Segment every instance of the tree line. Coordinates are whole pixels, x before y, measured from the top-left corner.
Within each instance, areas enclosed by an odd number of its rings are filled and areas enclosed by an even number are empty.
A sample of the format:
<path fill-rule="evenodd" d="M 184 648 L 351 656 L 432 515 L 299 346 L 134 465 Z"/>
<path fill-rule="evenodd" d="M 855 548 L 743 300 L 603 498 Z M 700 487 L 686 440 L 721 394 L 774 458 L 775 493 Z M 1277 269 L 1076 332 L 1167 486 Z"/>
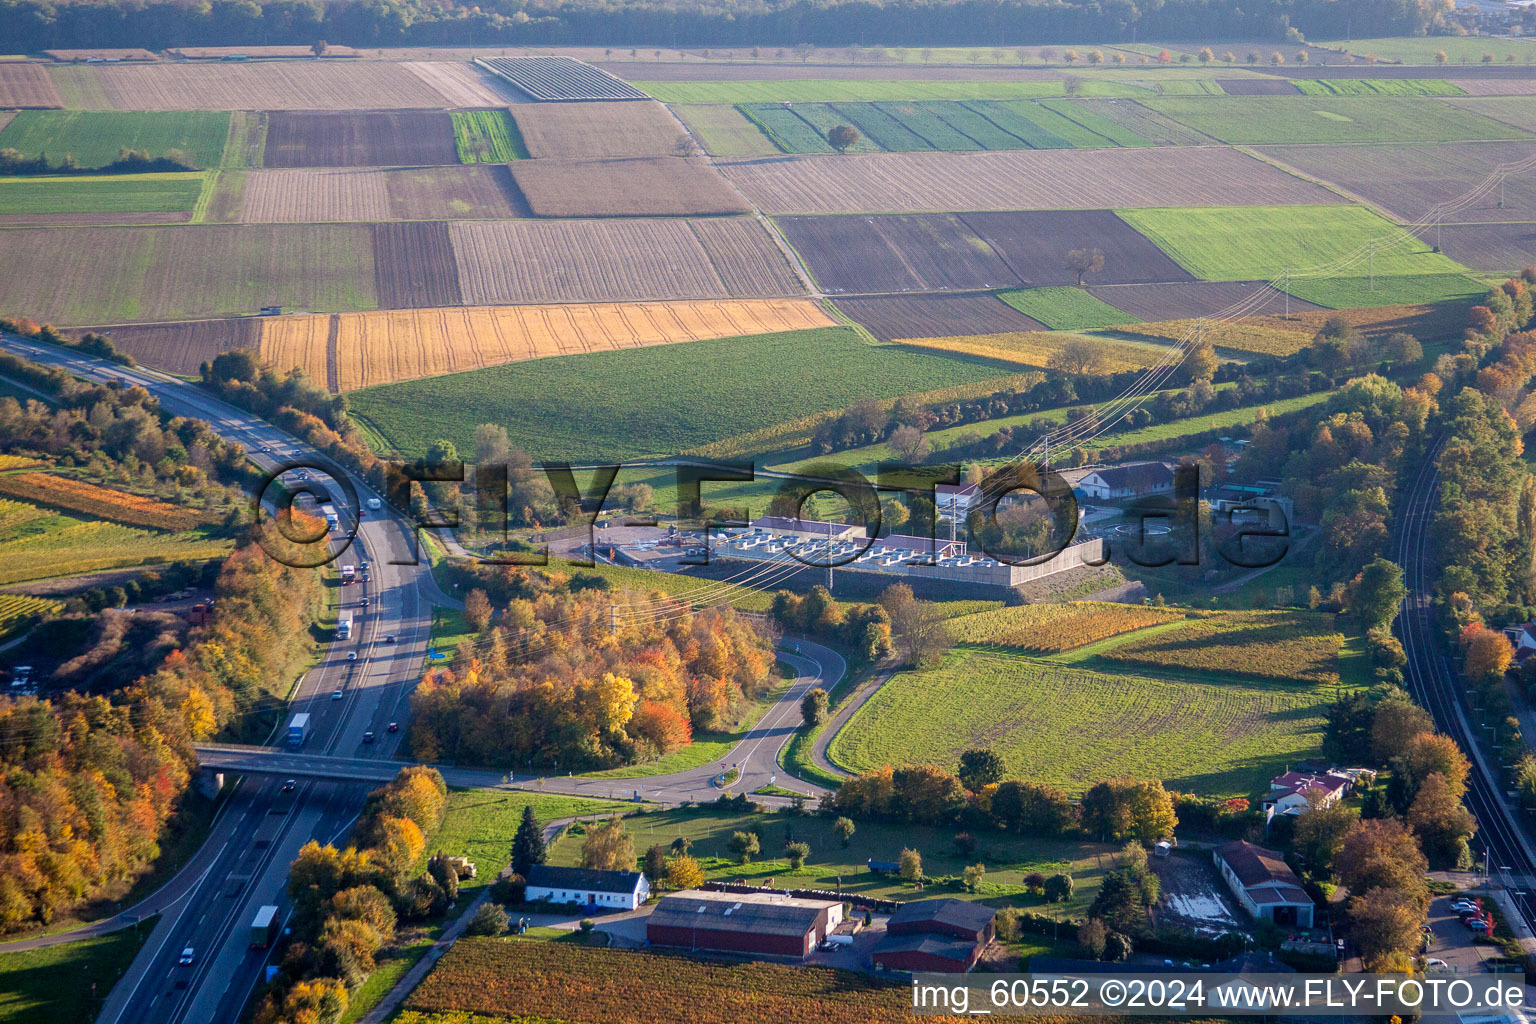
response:
<path fill-rule="evenodd" d="M 264 3 L 221 0 L 191 7 L 163 0 L 123 3 L 89 2 L 54 5 L 41 0 L 8 0 L 0 6 L 0 29 L 17 52 L 62 48 L 289 44 L 308 45 L 318 38 L 359 47 L 392 45 L 603 44 L 638 46 L 790 46 L 804 42 L 824 46 L 1008 46 L 1064 43 L 1223 38 L 1298 41 L 1300 31 L 1321 38 L 1347 38 L 1367 28 L 1381 35 L 1417 35 L 1456 28 L 1446 8 L 1430 0 L 1264 0 L 1239 7 L 1213 0 L 1170 0 L 1153 6 L 1124 0 L 1091 3 L 1084 0 L 960 0 L 861 0 L 849 4 L 807 0 L 778 4 L 760 0 L 716 0 L 691 6 L 663 0 L 616 4 L 595 0 L 492 0 L 470 7 L 411 0 L 317 2 L 313 0 L 270 0 Z"/>

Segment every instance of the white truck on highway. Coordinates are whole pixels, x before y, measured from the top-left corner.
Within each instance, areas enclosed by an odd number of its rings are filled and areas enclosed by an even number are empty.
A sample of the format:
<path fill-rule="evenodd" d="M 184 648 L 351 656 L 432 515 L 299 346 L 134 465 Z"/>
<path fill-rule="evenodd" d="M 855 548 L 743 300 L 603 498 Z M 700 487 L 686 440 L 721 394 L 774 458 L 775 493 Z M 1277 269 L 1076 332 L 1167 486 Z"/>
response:
<path fill-rule="evenodd" d="M 296 713 L 291 720 L 287 736 L 287 745 L 294 748 L 301 747 L 306 740 L 309 729 L 310 715 L 306 713 Z"/>
<path fill-rule="evenodd" d="M 328 503 L 320 505 L 320 510 L 330 530 L 335 530 L 339 528 L 339 517 L 334 505 Z"/>
<path fill-rule="evenodd" d="M 351 616 L 343 616 L 339 618 L 336 633 L 336 639 L 341 640 L 345 640 L 350 639 L 352 631 L 352 620 Z"/>

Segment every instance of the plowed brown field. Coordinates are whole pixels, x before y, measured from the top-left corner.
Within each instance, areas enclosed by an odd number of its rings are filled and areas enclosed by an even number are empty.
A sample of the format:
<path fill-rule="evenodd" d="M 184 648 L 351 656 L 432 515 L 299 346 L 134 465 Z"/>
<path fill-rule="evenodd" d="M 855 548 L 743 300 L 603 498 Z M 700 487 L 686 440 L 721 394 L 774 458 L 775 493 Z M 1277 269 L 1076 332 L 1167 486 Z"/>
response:
<path fill-rule="evenodd" d="M 373 111 L 354 113 L 299 111 L 274 111 L 269 115 L 263 163 L 266 168 L 327 167 L 381 167 L 458 164 L 451 116 L 440 111 Z"/>
<path fill-rule="evenodd" d="M 375 287 L 380 308 L 406 308 L 457 305 L 463 302 L 454 243 L 447 224 L 440 222 L 379 223 L 373 226 L 373 249 L 375 272 Z"/>
<path fill-rule="evenodd" d="M 530 103 L 517 106 L 512 112 L 530 155 L 535 158 L 595 159 L 676 155 L 678 143 L 688 137 L 680 125 L 659 102 L 625 102 Z"/>
<path fill-rule="evenodd" d="M 403 65 L 444 97 L 447 106 L 468 108 L 505 106 L 512 103 L 526 102 L 527 97 L 509 86 L 504 80 L 488 74 L 468 61 L 444 62 L 413 60 Z"/>
<path fill-rule="evenodd" d="M 244 222 L 292 222 L 363 221 L 471 219 L 498 219 L 526 216 L 528 212 L 505 167 L 498 165 L 464 165 L 385 170 L 342 168 L 251 171 L 246 180 L 239 219 Z"/>
<path fill-rule="evenodd" d="M 0 108 L 58 108 L 64 105 L 46 67 L 36 64 L 14 64 L 0 63 Z"/>
<path fill-rule="evenodd" d="M 803 294 L 803 287 L 761 225 L 746 217 L 715 220 L 636 220 L 453 222 L 449 227 L 465 301 L 478 305 L 572 301 L 630 301 L 664 299 L 769 297 Z"/>
<path fill-rule="evenodd" d="M 518 161 L 508 167 L 534 215 L 547 217 L 720 215 L 750 212 L 746 203 L 729 182 L 702 159 L 668 158 L 578 161 L 545 159 Z"/>
<path fill-rule="evenodd" d="M 419 108 L 438 109 L 451 105 L 439 92 L 409 70 L 405 62 L 339 61 L 335 62 L 282 62 L 243 64 L 168 64 L 79 68 L 94 75 L 115 110 L 359 110 Z"/>
<path fill-rule="evenodd" d="M 1136 207 L 1319 204 L 1343 202 L 1337 194 L 1231 149 L 1137 148 L 1127 149 L 1010 151 L 973 153 L 906 153 L 790 157 L 721 162 L 720 166 L 756 205 L 770 214 L 1132 208 Z"/>
<path fill-rule="evenodd" d="M 716 301 L 425 309 L 338 315 L 336 381 L 340 391 L 545 357 L 830 326 L 834 322 L 810 300 L 772 300 Z M 267 321 L 270 331 L 262 335 L 261 355 L 275 366 L 303 365 L 315 380 L 326 380 L 328 357 L 326 339 L 330 316 Z M 314 323 L 295 327 L 292 322 L 303 319 Z"/>
<path fill-rule="evenodd" d="M 1048 330 L 1046 325 L 1029 317 L 992 295 L 914 295 L 843 299 L 837 301 L 838 308 L 881 340 L 888 341 L 906 337 L 947 337 L 961 335 L 985 335 Z"/>
<path fill-rule="evenodd" d="M 116 347 L 149 366 L 180 374 L 196 374 L 202 362 L 209 360 L 224 352 L 238 348 L 255 349 L 259 343 L 262 317 L 236 318 L 161 324 L 131 325 L 103 328 L 102 332 L 108 334 Z M 85 331 L 70 331 L 75 337 Z"/>

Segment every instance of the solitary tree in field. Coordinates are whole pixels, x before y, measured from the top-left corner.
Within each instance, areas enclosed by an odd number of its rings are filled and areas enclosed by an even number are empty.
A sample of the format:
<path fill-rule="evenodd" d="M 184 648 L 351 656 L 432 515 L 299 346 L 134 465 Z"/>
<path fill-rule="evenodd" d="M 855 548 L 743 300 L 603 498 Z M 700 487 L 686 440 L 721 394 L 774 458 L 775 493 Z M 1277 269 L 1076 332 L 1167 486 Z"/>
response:
<path fill-rule="evenodd" d="M 1296 53 L 1294 58 L 1297 64 L 1304 65 L 1309 63 L 1309 54 L 1304 49 Z"/>
<path fill-rule="evenodd" d="M 900 852 L 898 861 L 900 877 L 907 881 L 917 882 L 923 879 L 922 859 L 920 854 L 916 849 L 906 848 Z"/>
<path fill-rule="evenodd" d="M 1083 286 L 1086 275 L 1099 272 L 1104 268 L 1105 260 L 1102 250 L 1095 248 L 1090 249 L 1075 249 L 1068 252 L 1064 260 L 1064 268 L 1076 274 L 1078 288 Z"/>
<path fill-rule="evenodd" d="M 1083 375 L 1096 373 L 1102 370 L 1107 357 L 1107 346 L 1101 341 L 1084 337 L 1068 339 L 1048 361 L 1048 368 L 1068 375 Z"/>
<path fill-rule="evenodd" d="M 327 52 L 328 46 L 327 42 L 323 40 L 316 40 L 310 47 L 312 54 L 317 58 L 322 56 Z"/>
<path fill-rule="evenodd" d="M 1448 56 L 1445 50 L 1438 50 L 1434 55 L 1434 59 L 1438 65 L 1445 65 L 1448 61 Z"/>
<path fill-rule="evenodd" d="M 836 125 L 827 132 L 827 142 L 841 154 L 845 154 L 847 150 L 858 143 L 862 137 L 857 129 L 849 125 Z"/>
<path fill-rule="evenodd" d="M 832 827 L 834 833 L 840 840 L 843 848 L 847 848 L 856 830 L 856 826 L 852 820 L 846 817 L 839 817 L 834 822 Z"/>
<path fill-rule="evenodd" d="M 1071 97 L 1076 96 L 1081 92 L 1082 86 L 1082 80 L 1074 76 L 1064 76 L 1062 80 L 1063 91 L 1065 95 Z"/>

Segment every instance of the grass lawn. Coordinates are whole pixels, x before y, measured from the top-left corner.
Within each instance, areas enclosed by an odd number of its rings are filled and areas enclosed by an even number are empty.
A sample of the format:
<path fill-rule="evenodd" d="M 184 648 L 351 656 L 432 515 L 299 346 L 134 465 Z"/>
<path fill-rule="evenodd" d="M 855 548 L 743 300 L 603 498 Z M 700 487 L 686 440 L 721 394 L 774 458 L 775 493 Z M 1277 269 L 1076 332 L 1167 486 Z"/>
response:
<path fill-rule="evenodd" d="M 157 918 L 148 918 L 136 927 L 103 936 L 29 951 L 0 954 L 0 1024 L 57 1024 L 68 1021 L 89 1021 L 95 1018 L 112 986 L 125 972 L 152 931 Z"/>
<path fill-rule="evenodd" d="M 1298 298 L 1335 309 L 1445 302 L 1471 302 L 1485 295 L 1489 289 L 1486 284 L 1463 274 L 1447 274 L 1378 276 L 1373 280 L 1368 277 L 1349 277 L 1306 279 L 1292 279 L 1284 289 Z"/>
<path fill-rule="evenodd" d="M 1040 321 L 1053 329 L 1068 330 L 1113 326 L 1136 322 L 1138 318 L 1100 300 L 1082 289 L 1071 287 L 1044 287 L 999 293 L 999 298 L 1028 316 Z"/>
<path fill-rule="evenodd" d="M 350 409 L 390 448 L 418 457 L 438 438 L 450 439 L 462 452 L 472 450 L 474 427 L 490 421 L 505 424 L 513 444 L 530 452 L 535 459 L 615 460 L 675 455 L 683 450 L 847 405 L 853 395 L 876 399 L 1008 376 L 1012 368 L 987 359 L 869 345 L 851 328 L 837 327 L 544 359 L 360 390 L 349 395 Z"/>
<path fill-rule="evenodd" d="M 1283 143 L 1456 141 L 1528 138 L 1528 133 L 1429 97 L 1331 96 L 1235 96 L 1215 100 L 1202 97 L 1168 97 L 1142 100 L 1147 106 L 1197 130 L 1233 144 L 1279 144 Z"/>
<path fill-rule="evenodd" d="M 1066 96 L 1063 81 L 891 81 L 869 80 L 787 80 L 757 81 L 635 82 L 631 84 L 664 102 L 682 104 L 729 104 L 763 102 L 792 102 L 925 100 L 1022 99 Z M 1127 82 L 1081 81 L 1081 94 L 1091 96 L 1147 96 L 1151 91 Z"/>
<path fill-rule="evenodd" d="M 885 764 L 931 761 L 953 770 L 963 749 L 988 745 L 1004 758 L 1008 776 L 1046 782 L 1079 794 L 1098 780 L 1124 775 L 1163 779 L 1170 787 L 1215 796 L 1252 795 L 1285 766 L 1320 750 L 1325 708 L 1336 696 L 1335 688 L 1306 683 L 1243 681 L 1200 681 L 1196 671 L 1160 677 L 1129 671 L 1094 671 L 1051 660 L 975 651 L 954 651 L 936 669 L 898 673 L 856 714 L 829 747 L 829 758 L 848 770 L 865 770 Z M 1119 638 L 1073 652 L 1081 655 L 1103 645 L 1124 643 Z M 1130 637 L 1144 636 L 1169 627 L 1152 627 Z"/>
<path fill-rule="evenodd" d="M 943 895 L 976 900 L 996 905 L 1038 906 L 1044 912 L 1081 918 L 1092 900 L 1104 870 L 1112 866 L 1113 846 L 1078 841 L 1026 838 L 991 832 L 977 833 L 979 850 L 967 859 L 954 852 L 951 842 L 955 829 L 860 821 L 847 849 L 832 832 L 832 820 L 812 815 L 717 810 L 711 806 L 683 809 L 655 810 L 630 816 L 626 821 L 638 858 L 653 844 L 668 845 L 679 835 L 694 841 L 689 854 L 699 859 L 707 877 L 757 882 L 772 877 L 776 886 L 837 889 L 839 877 L 844 891 L 902 900 Z M 985 862 L 988 871 L 978 893 L 967 893 L 962 886 L 931 882 L 922 893 L 897 878 L 877 876 L 867 870 L 868 859 L 896 861 L 902 848 L 914 848 L 922 854 L 925 874 L 932 878 L 959 874 L 968 863 Z M 1051 906 L 1024 892 L 1022 878 L 1032 871 L 1071 873 L 1077 886 L 1070 902 Z M 733 831 L 750 831 L 755 825 L 761 828 L 762 859 L 743 865 L 736 864 L 727 846 Z M 579 865 L 582 837 L 575 830 L 554 845 L 548 862 L 555 865 Z M 777 857 L 787 833 L 811 846 L 811 853 L 801 871 L 790 871 L 786 861 Z"/>
<path fill-rule="evenodd" d="M 73 156 L 80 167 L 99 167 L 117 160 L 122 149 L 136 150 L 156 159 L 179 151 L 190 165 L 200 169 L 219 166 L 229 131 L 231 115 L 227 112 L 201 111 L 95 111 L 23 110 L 0 133 L 0 149 L 14 148 L 27 158 L 44 153 L 56 164 L 66 156 Z"/>
<path fill-rule="evenodd" d="M 1321 42 L 1316 45 L 1343 50 L 1359 57 L 1374 56 L 1382 59 L 1414 64 L 1437 64 L 1437 52 L 1445 52 L 1449 63 L 1481 63 L 1483 54 L 1493 54 L 1496 61 L 1503 64 L 1508 53 L 1514 53 L 1521 64 L 1536 60 L 1536 46 L 1527 40 L 1506 38 L 1426 36 L 1422 37 L 1381 37 L 1340 41 Z"/>
<path fill-rule="evenodd" d="M 196 172 L 168 174 L 85 176 L 49 176 L 0 178 L 0 215 L 192 211 L 204 186 L 205 174 Z"/>
<path fill-rule="evenodd" d="M 748 587 L 714 581 L 699 577 L 597 563 L 591 568 L 577 567 L 558 559 L 551 559 L 550 568 L 575 573 L 601 576 L 617 587 L 626 587 L 643 592 L 658 590 L 671 595 L 691 599 L 707 598 L 708 605 L 728 604 L 739 610 L 767 611 L 773 595 Z M 659 501 L 657 505 L 665 511 L 675 511 L 675 498 L 672 509 Z M 765 501 L 772 496 L 770 492 L 763 497 Z"/>
<path fill-rule="evenodd" d="M 1367 246 L 1375 243 L 1374 268 L 1375 278 L 1463 273 L 1465 268 L 1363 206 L 1321 206 L 1161 208 L 1116 211 L 1126 222 L 1149 238 L 1198 278 L 1216 281 L 1263 280 L 1327 268 L 1333 273 L 1366 274 L 1370 265 Z M 1346 256 L 1353 259 L 1347 267 L 1336 263 Z"/>

